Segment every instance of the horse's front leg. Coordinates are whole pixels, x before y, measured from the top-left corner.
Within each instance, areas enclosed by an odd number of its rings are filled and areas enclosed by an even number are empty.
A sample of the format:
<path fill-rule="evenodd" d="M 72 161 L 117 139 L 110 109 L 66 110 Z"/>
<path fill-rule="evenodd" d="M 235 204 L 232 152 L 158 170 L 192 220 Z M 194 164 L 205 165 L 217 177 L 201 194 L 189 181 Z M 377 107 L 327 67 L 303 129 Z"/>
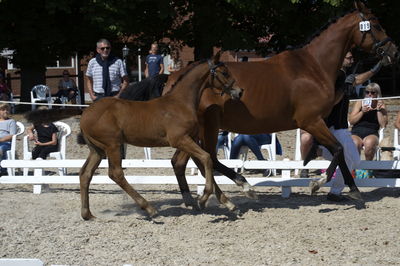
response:
<path fill-rule="evenodd" d="M 318 182 L 311 182 L 310 186 L 312 193 L 316 191 L 325 183 L 330 181 L 338 164 L 342 172 L 345 184 L 349 186 L 350 190 L 349 196 L 355 199 L 361 199 L 361 194 L 354 181 L 346 163 L 343 146 L 328 129 L 324 121 L 321 118 L 319 121 L 308 126 L 303 129 L 313 135 L 319 143 L 327 148 L 329 152 L 333 155 L 331 163 L 328 168 L 326 173 L 327 177 L 324 179 L 322 179 Z"/>
<path fill-rule="evenodd" d="M 185 174 L 187 163 L 190 157 L 188 153 L 185 152 L 178 149 L 177 149 L 172 159 L 171 158 L 171 163 L 173 167 L 175 175 L 176 175 L 178 183 L 183 199 L 184 203 L 187 207 L 190 206 L 194 208 L 198 209 L 198 206 L 195 200 L 192 196 L 190 192 L 189 186 L 188 186 Z"/>

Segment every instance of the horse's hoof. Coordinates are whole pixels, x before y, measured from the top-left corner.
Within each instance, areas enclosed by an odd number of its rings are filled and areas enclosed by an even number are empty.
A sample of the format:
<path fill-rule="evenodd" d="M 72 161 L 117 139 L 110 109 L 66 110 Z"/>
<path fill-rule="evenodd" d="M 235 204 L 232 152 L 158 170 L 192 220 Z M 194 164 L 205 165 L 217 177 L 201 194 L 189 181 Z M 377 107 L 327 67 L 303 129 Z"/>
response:
<path fill-rule="evenodd" d="M 351 199 L 355 199 L 354 200 L 363 202 L 364 201 L 361 195 L 360 191 L 351 191 L 348 193 L 348 197 L 350 197 Z"/>
<path fill-rule="evenodd" d="M 81 216 L 83 219 L 83 220 L 88 221 L 96 219 L 96 218 L 95 216 L 90 213 L 92 212 L 87 212 L 89 213 L 82 213 Z"/>
<path fill-rule="evenodd" d="M 237 211 L 236 205 L 231 202 L 232 201 L 228 201 L 223 204 L 228 208 L 229 211 L 234 212 L 235 212 L 236 209 Z"/>
<path fill-rule="evenodd" d="M 149 206 L 145 208 L 145 211 L 148 213 L 149 217 L 153 218 L 157 216 L 158 215 L 158 211 L 153 207 L 154 206 L 148 205 Z"/>
<path fill-rule="evenodd" d="M 205 209 L 206 201 L 201 201 L 200 198 L 197 200 L 196 209 L 199 210 L 203 210 Z"/>
<path fill-rule="evenodd" d="M 245 191 L 243 191 L 244 195 L 248 198 L 255 200 L 258 200 L 259 199 L 258 196 L 255 191 L 254 191 L 250 189 L 251 190 Z"/>
<path fill-rule="evenodd" d="M 315 195 L 315 194 L 320 188 L 320 186 L 317 181 L 311 180 L 313 181 L 310 181 L 309 185 L 310 191 L 310 195 Z"/>

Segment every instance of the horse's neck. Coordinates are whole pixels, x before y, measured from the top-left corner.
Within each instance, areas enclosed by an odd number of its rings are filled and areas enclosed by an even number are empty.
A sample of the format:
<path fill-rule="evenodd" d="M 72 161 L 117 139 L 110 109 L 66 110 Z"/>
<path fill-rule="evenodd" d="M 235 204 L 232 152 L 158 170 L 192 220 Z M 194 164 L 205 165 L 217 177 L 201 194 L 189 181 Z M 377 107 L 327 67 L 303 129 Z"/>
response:
<path fill-rule="evenodd" d="M 314 38 L 304 49 L 308 51 L 309 55 L 313 57 L 318 64 L 320 70 L 324 71 L 330 78 L 336 79 L 337 73 L 342 65 L 345 55 L 350 49 L 353 43 L 353 37 L 355 27 L 355 23 L 359 23 L 352 17 L 357 15 L 354 11 L 338 19 L 338 21 L 332 24 L 317 37 Z"/>
<path fill-rule="evenodd" d="M 182 102 L 186 104 L 190 104 L 196 107 L 199 101 L 201 88 L 203 88 L 203 85 L 210 72 L 209 71 L 208 65 L 205 63 L 196 67 L 188 72 L 173 88 L 171 92 L 171 97 L 177 98 Z"/>

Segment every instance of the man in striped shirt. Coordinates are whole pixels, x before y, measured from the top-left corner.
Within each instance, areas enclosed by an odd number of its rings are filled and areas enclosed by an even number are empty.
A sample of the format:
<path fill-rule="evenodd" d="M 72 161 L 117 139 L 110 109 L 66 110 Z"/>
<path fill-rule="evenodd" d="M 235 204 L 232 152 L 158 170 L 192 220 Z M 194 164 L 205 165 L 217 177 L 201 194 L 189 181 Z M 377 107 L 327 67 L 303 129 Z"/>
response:
<path fill-rule="evenodd" d="M 97 43 L 96 49 L 97 53 L 96 57 L 91 59 L 88 64 L 86 75 L 88 78 L 87 86 L 91 99 L 95 101 L 103 97 L 114 96 L 118 96 L 128 85 L 128 76 L 122 60 L 110 54 L 111 50 L 111 45 L 109 41 L 105 39 L 100 39 Z"/>

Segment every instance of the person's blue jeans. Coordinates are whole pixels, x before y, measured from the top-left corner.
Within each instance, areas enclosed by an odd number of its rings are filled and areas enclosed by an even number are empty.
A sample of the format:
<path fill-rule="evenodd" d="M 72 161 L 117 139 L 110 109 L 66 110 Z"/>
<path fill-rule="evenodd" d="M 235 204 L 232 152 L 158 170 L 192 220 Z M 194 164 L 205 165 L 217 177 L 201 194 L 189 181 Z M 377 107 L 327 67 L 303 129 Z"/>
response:
<path fill-rule="evenodd" d="M 231 148 L 230 159 L 237 159 L 239 156 L 241 146 L 248 146 L 249 148 L 255 155 L 258 160 L 265 160 L 261 152 L 260 147 L 261 145 L 266 144 L 270 144 L 272 139 L 270 134 L 259 134 L 251 135 L 239 134 L 239 135 L 235 137 L 232 143 Z M 276 149 L 277 153 L 278 154 L 282 154 L 282 151 L 281 146 L 278 140 L 277 141 Z"/>
<path fill-rule="evenodd" d="M 1 160 L 3 160 L 7 159 L 7 151 L 11 149 L 11 142 L 0 142 L 0 149 L 2 153 Z M 0 166 L 0 171 L 2 171 L 2 169 Z"/>
<path fill-rule="evenodd" d="M 218 155 L 218 149 L 223 146 L 228 144 L 228 132 L 226 131 L 222 132 L 218 135 L 218 138 L 216 148 L 216 152 Z"/>

